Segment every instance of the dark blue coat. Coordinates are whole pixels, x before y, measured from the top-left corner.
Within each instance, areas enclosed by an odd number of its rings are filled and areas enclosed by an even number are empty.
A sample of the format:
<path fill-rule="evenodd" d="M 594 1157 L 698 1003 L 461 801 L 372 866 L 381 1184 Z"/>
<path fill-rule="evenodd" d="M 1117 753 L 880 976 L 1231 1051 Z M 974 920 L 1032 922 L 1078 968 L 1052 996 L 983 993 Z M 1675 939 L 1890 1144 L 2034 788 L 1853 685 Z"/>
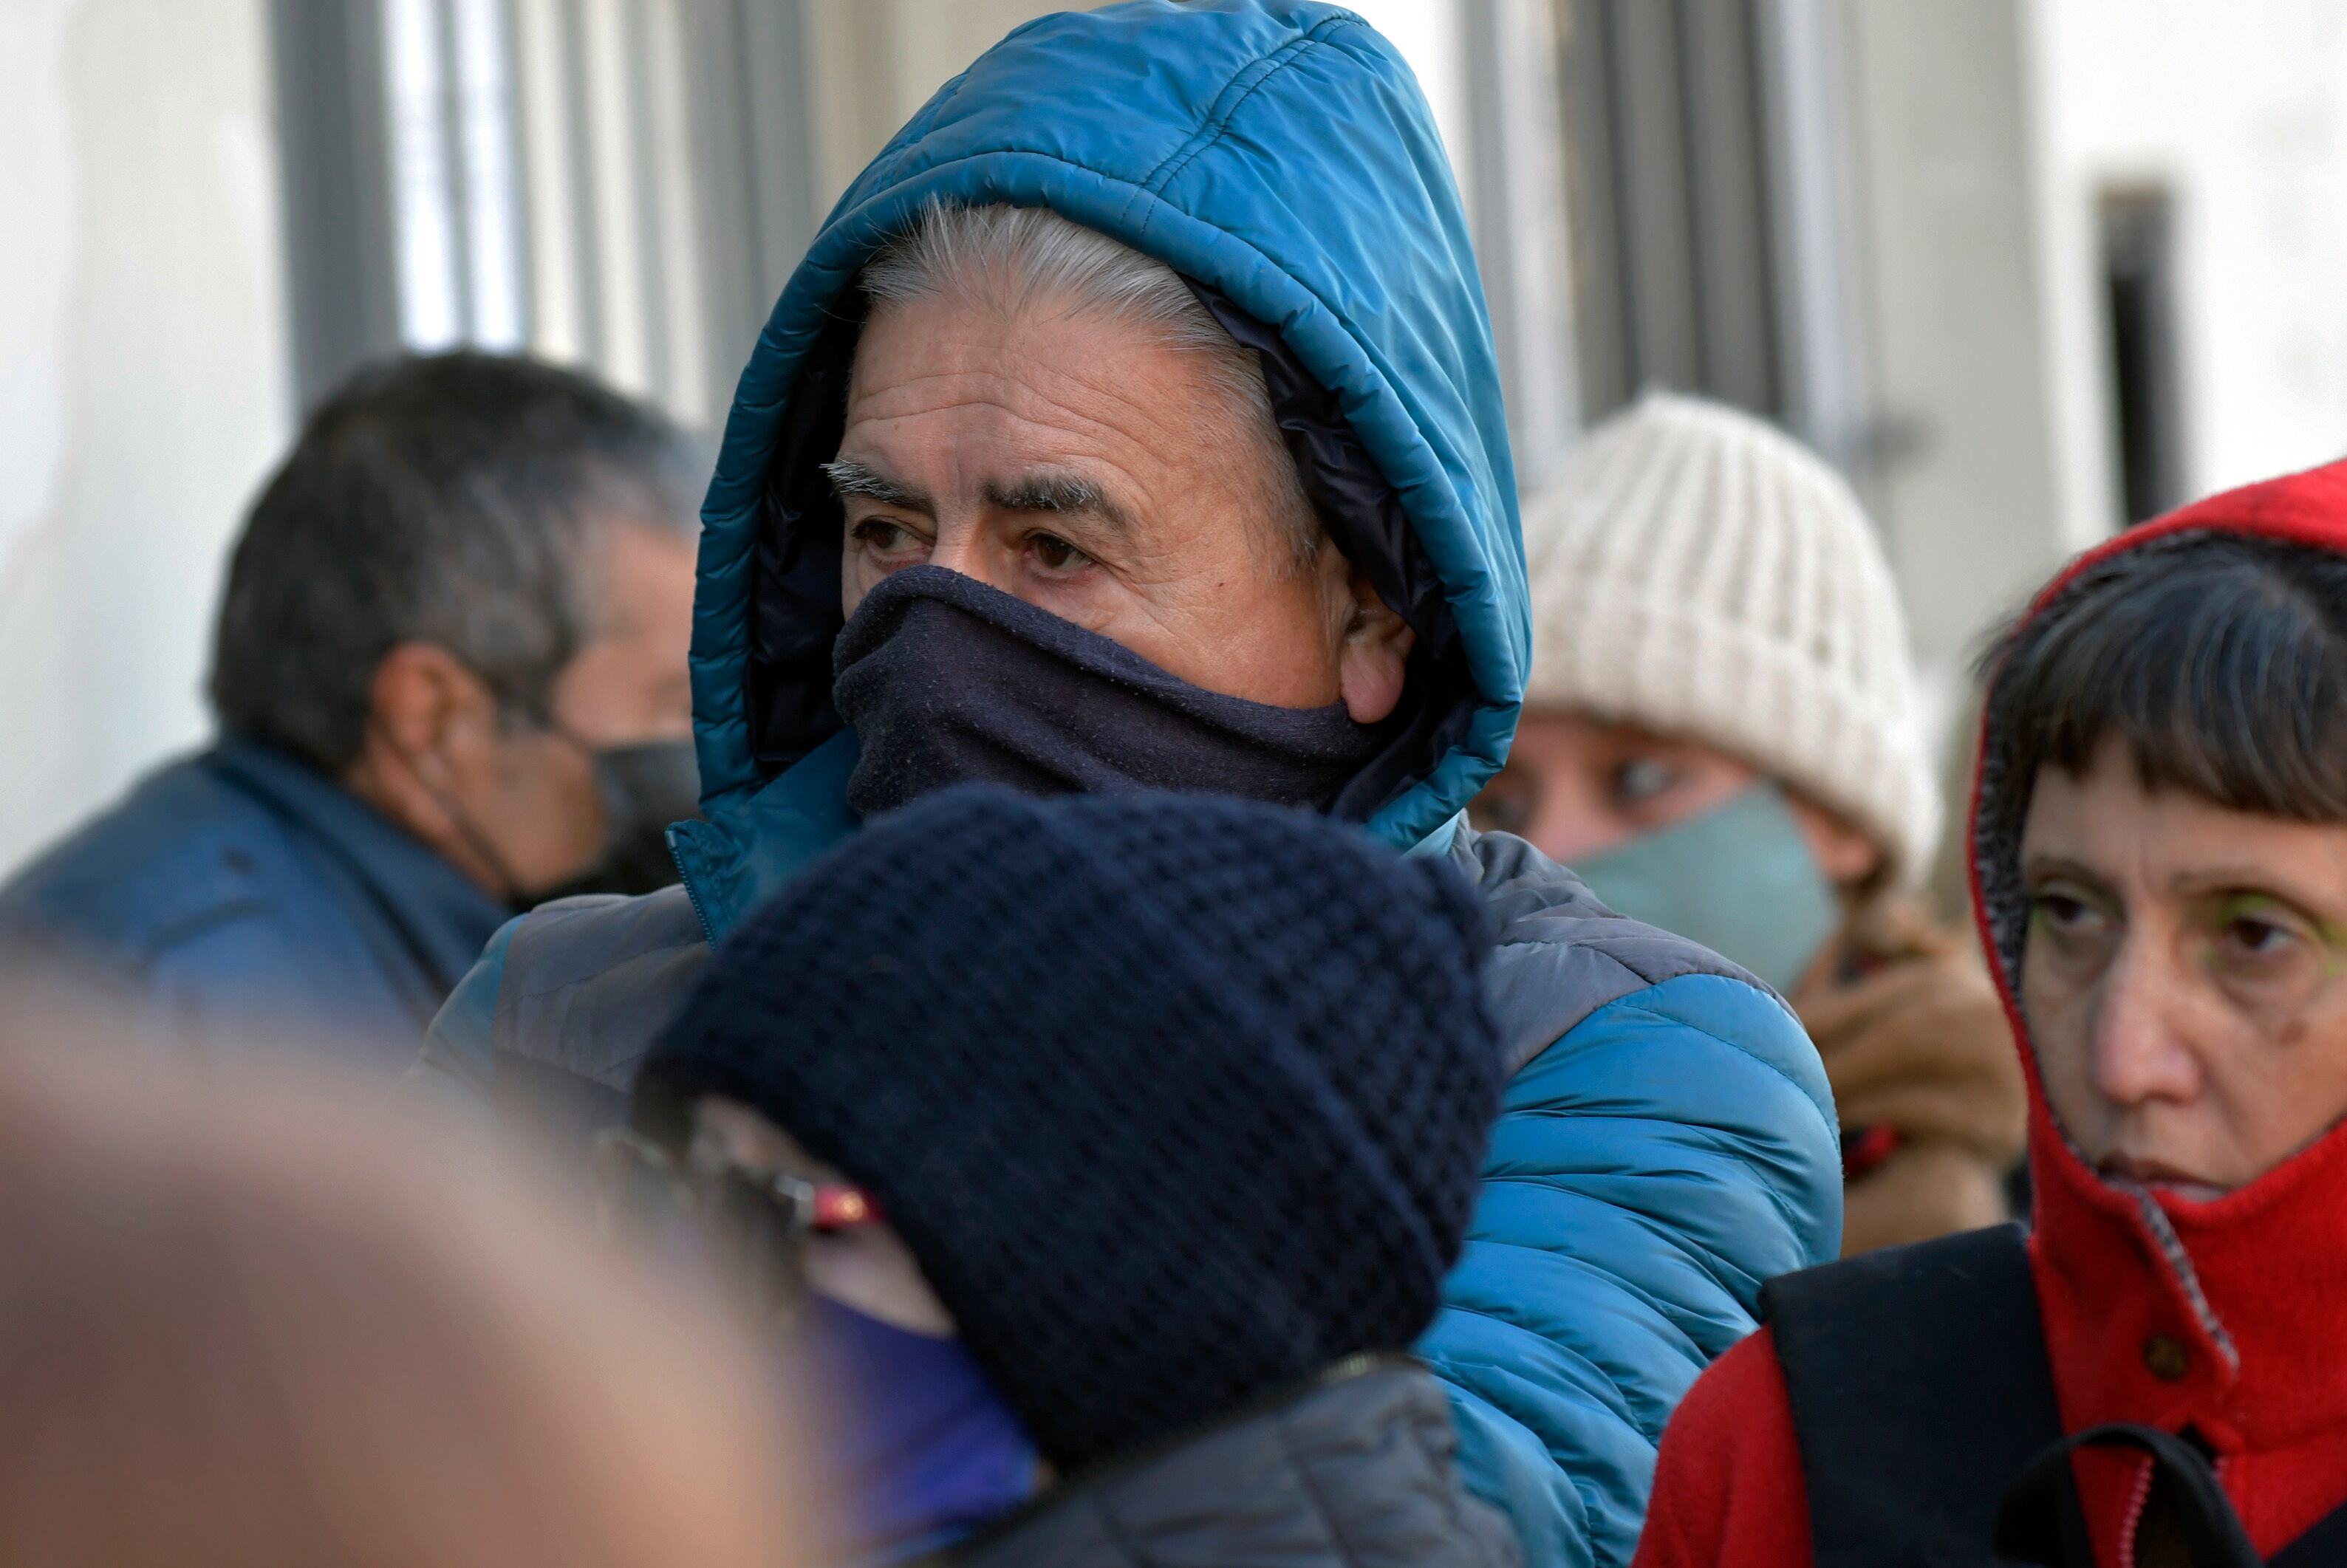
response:
<path fill-rule="evenodd" d="M 54 969 L 60 961 L 81 968 L 131 1001 L 135 1021 L 157 1040 L 207 1052 L 287 1043 L 323 1050 L 394 1073 L 409 1063 L 434 1013 L 508 911 L 425 845 L 316 770 L 259 743 L 233 740 L 164 768 L 0 887 L 0 945 L 12 961 Z"/>

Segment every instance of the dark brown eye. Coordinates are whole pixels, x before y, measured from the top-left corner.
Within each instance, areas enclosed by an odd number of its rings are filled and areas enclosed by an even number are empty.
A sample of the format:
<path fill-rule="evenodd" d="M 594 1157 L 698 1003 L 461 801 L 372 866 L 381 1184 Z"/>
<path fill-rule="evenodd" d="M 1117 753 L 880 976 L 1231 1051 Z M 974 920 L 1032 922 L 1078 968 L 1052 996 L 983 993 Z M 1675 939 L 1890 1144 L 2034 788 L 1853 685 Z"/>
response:
<path fill-rule="evenodd" d="M 1090 563 L 1092 559 L 1081 550 L 1057 536 L 1046 533 L 1037 533 L 1030 537 L 1030 544 L 1039 563 L 1048 570 L 1061 571 L 1072 569 Z"/>
<path fill-rule="evenodd" d="M 2229 922 L 2223 931 L 2226 940 L 2241 952 L 2252 955 L 2269 954 L 2279 950 L 2291 940 L 2291 933 L 2280 925 L 2248 916 L 2239 916 Z"/>
<path fill-rule="evenodd" d="M 2057 927 L 2072 927 L 2081 924 L 2092 912 L 2082 901 L 2060 893 L 2045 893 L 2038 896 L 2034 901 L 2036 912 L 2046 921 Z"/>
<path fill-rule="evenodd" d="M 901 525 L 883 518 L 873 518 L 858 522 L 851 530 L 852 537 L 860 543 L 876 551 L 883 553 L 904 549 L 913 542 L 913 535 Z"/>

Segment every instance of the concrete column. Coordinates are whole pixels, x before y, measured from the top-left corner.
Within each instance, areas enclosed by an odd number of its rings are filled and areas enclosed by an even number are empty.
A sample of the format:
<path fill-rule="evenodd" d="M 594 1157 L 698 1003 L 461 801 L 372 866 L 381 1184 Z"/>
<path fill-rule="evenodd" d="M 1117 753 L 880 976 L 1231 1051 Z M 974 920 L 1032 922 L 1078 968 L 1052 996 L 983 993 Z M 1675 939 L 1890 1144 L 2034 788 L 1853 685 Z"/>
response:
<path fill-rule="evenodd" d="M 1853 170 L 1873 410 L 1870 450 L 1860 466 L 1904 596 L 1913 642 L 1937 697 L 1952 697 L 1960 666 L 1979 633 L 2077 543 L 2061 494 L 2037 189 L 2037 145 L 2025 0 L 1841 0 L 1854 149 Z"/>

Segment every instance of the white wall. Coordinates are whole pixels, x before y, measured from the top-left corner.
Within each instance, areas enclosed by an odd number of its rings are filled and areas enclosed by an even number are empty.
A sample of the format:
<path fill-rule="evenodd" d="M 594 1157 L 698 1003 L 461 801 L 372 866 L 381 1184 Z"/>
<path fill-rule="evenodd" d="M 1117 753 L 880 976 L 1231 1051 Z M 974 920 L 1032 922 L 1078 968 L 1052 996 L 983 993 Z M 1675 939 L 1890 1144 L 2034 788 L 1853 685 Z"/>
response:
<path fill-rule="evenodd" d="M 1870 497 L 1903 592 L 1912 641 L 1936 704 L 1952 703 L 1964 656 L 1978 632 L 2069 552 L 2074 538 L 2057 478 L 2065 464 L 2054 422 L 2036 180 L 2037 151 L 2027 47 L 2027 0 L 1843 0 L 1844 36 L 1875 458 Z"/>
<path fill-rule="evenodd" d="M 2106 189 L 2152 182 L 2174 193 L 2183 486 L 2195 495 L 2347 454 L 2347 9 L 2333 0 L 1842 0 L 1865 279 L 1872 401 L 1883 461 L 1873 490 L 1926 671 L 1951 692 L 1962 657 L 1983 627 L 2064 558 L 2121 523 L 2096 203 Z"/>
<path fill-rule="evenodd" d="M 200 691 L 219 569 L 251 490 L 289 435 L 289 400 L 262 0 L 8 0 L 0 6 L 0 870 L 107 798 L 158 757 L 201 739 L 208 727 Z"/>
<path fill-rule="evenodd" d="M 2116 520 L 2110 483 L 2107 347 L 2099 313 L 2096 196 L 2106 185 L 2154 179 L 2174 191 L 2186 491 L 2196 495 L 2347 455 L 2347 8 L 2332 0 L 2037 0 L 2033 40 L 2043 137 L 2048 299 L 2057 327 L 2055 374 L 2067 446 L 2065 495 L 2096 526 Z"/>

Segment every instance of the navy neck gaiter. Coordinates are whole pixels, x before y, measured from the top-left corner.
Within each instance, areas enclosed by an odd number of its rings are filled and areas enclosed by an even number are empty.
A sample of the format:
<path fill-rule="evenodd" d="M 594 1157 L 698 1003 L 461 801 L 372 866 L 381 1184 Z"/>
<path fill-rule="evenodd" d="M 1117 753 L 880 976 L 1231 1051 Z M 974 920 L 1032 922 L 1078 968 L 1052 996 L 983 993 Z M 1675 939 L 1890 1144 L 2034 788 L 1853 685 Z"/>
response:
<path fill-rule="evenodd" d="M 862 756 L 847 785 L 848 804 L 866 816 L 958 782 L 989 781 L 1035 794 L 1154 790 L 1214 794 L 1324 810 L 1388 742 L 1387 726 L 1357 724 L 1341 702 L 1314 709 L 1286 709 L 1211 692 L 1180 680 L 1125 648 L 963 574 L 930 565 L 894 572 L 868 594 L 835 641 L 834 704 L 857 733 Z"/>

